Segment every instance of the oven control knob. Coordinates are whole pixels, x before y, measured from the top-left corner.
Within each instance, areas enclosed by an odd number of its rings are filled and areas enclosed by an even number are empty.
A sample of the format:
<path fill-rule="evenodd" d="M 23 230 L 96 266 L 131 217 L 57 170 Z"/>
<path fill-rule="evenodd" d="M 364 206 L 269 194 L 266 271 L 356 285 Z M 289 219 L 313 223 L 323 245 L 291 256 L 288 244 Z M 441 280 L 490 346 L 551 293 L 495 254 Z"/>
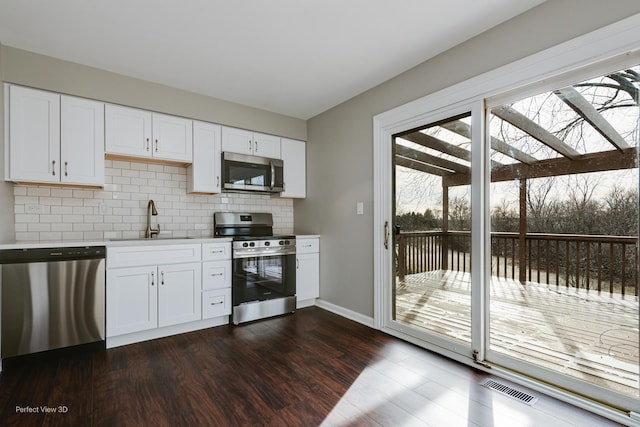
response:
<path fill-rule="evenodd" d="M 250 242 L 249 245 L 250 247 L 254 247 L 255 245 L 255 243 L 254 242 Z"/>
<path fill-rule="evenodd" d="M 247 246 L 248 248 L 248 243 L 244 242 L 246 243 L 243 243 L 242 246 L 246 248 Z"/>
<path fill-rule="evenodd" d="M 281 245 L 281 246 L 285 244 L 284 241 L 280 240 L 282 241 L 279 241 L 279 245 Z"/>
<path fill-rule="evenodd" d="M 285 243 L 285 245 L 290 245 L 290 241 L 288 240 L 286 240 Z"/>
<path fill-rule="evenodd" d="M 271 243 L 268 241 L 267 240 L 264 244 L 264 246 L 270 246 Z"/>

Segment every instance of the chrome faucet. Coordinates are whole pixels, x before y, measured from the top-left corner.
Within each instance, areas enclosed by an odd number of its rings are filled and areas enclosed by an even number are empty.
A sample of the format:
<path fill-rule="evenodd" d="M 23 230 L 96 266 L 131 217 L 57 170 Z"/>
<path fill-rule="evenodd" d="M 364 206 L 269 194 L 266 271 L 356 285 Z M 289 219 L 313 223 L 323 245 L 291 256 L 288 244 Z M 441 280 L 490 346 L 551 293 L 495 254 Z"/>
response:
<path fill-rule="evenodd" d="M 156 228 L 151 228 L 151 216 L 157 216 L 158 214 L 156 208 L 155 203 L 151 198 L 148 203 L 147 210 L 147 226 L 145 234 L 145 238 L 153 238 L 154 235 L 158 235 L 160 232 L 160 226 L 158 223 Z"/>

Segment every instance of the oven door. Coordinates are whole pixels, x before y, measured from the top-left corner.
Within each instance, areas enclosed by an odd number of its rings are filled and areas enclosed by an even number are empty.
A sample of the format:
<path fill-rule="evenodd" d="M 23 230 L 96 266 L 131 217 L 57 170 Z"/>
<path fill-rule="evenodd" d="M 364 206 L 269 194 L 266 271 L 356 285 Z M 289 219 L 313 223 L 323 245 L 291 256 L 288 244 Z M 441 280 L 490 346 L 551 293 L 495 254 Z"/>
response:
<path fill-rule="evenodd" d="M 233 263 L 233 288 L 232 297 L 234 306 L 249 302 L 262 301 L 295 296 L 296 292 L 296 282 L 295 253 L 290 254 L 277 254 L 259 255 L 234 258 Z"/>

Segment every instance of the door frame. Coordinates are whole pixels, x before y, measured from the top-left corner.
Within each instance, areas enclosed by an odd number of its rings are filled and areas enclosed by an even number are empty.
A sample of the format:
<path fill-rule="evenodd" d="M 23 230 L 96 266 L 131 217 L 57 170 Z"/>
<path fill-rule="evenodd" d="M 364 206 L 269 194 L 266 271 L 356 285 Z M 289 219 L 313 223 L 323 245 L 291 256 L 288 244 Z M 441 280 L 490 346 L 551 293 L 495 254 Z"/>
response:
<path fill-rule="evenodd" d="M 486 354 L 488 334 L 488 286 L 484 286 L 484 293 L 476 292 L 472 300 L 472 325 L 483 325 L 480 331 L 472 331 L 472 343 L 478 365 L 469 357 L 439 346 L 430 346 L 411 334 L 391 328 L 390 286 L 393 275 L 391 250 L 385 248 L 385 240 L 390 244 L 392 219 L 392 135 L 453 115 L 464 105 L 482 106 L 482 114 L 471 114 L 483 119 L 480 123 L 473 121 L 473 126 L 480 126 L 484 133 L 484 105 L 489 98 L 493 104 L 517 91 L 520 96 L 540 91 L 547 79 L 553 79 L 553 86 L 564 80 L 577 82 L 582 74 L 588 76 L 617 67 L 622 68 L 640 63 L 640 13 L 607 26 L 480 75 L 377 115 L 373 117 L 374 193 L 374 328 L 435 351 L 453 359 L 482 369 Z M 472 265 L 478 279 L 488 281 L 490 274 L 487 265 L 488 242 L 476 241 L 490 231 L 486 220 L 489 179 L 485 176 L 483 188 L 472 192 L 472 203 L 481 203 L 482 209 L 472 209 L 472 230 L 478 230 L 472 243 Z M 606 417 L 625 422 L 632 418 L 640 421 L 640 415 L 634 413 L 626 414 L 507 370 L 494 367 L 490 371 Z M 483 144 L 477 144 L 476 153 L 472 152 L 472 172 L 490 174 L 483 162 L 490 149 Z M 479 167 L 475 161 L 482 161 Z"/>

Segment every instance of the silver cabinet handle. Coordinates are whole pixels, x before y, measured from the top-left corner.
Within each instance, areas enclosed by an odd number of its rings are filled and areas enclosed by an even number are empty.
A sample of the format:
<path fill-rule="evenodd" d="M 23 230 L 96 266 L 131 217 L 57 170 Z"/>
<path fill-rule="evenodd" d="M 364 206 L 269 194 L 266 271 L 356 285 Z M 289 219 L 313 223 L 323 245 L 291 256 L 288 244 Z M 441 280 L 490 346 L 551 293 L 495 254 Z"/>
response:
<path fill-rule="evenodd" d="M 209 304 L 213 306 L 214 305 L 216 305 L 223 304 L 224 302 L 225 301 L 222 301 L 218 302 L 214 302 Z"/>
<path fill-rule="evenodd" d="M 68 163 L 66 160 L 64 164 L 65 166 L 65 176 L 68 176 Z"/>
<path fill-rule="evenodd" d="M 225 251 L 223 250 L 212 250 L 211 249 L 210 254 L 220 253 L 222 253 Z"/>
<path fill-rule="evenodd" d="M 164 285 L 165 284 L 164 279 L 164 273 L 165 272 L 161 271 L 161 285 Z"/>
<path fill-rule="evenodd" d="M 253 141 L 249 140 L 249 152 L 251 152 L 253 147 L 252 146 L 252 142 Z"/>
<path fill-rule="evenodd" d="M 296 258 L 296 269 L 299 269 L 299 258 Z"/>
<path fill-rule="evenodd" d="M 222 276 L 225 274 L 223 273 L 213 273 L 211 274 L 212 278 L 214 276 Z"/>
<path fill-rule="evenodd" d="M 216 187 L 219 187 L 220 185 L 220 176 L 217 176 L 216 179 Z"/>
<path fill-rule="evenodd" d="M 158 139 L 155 139 L 155 152 L 158 152 Z"/>
<path fill-rule="evenodd" d="M 154 286 L 155 282 L 155 274 L 152 270 L 151 274 L 151 278 L 152 278 L 151 282 L 151 286 Z"/>
<path fill-rule="evenodd" d="M 256 152 L 257 154 L 258 148 L 258 142 L 256 141 L 254 141 L 254 152 Z"/>
<path fill-rule="evenodd" d="M 55 170 L 55 160 L 52 160 L 52 175 L 54 176 L 56 175 Z"/>
<path fill-rule="evenodd" d="M 149 151 L 150 149 L 150 139 L 148 138 L 146 138 L 146 151 Z"/>

